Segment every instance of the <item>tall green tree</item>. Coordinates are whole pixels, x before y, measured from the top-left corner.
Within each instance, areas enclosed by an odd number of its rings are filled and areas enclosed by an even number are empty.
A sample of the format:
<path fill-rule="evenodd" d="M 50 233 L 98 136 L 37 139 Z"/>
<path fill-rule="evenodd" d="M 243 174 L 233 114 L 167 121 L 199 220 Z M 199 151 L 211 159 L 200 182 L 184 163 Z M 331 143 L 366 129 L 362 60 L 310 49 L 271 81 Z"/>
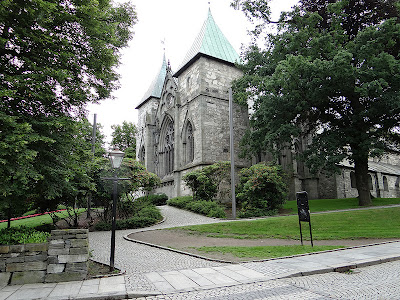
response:
<path fill-rule="evenodd" d="M 112 125 L 113 132 L 112 133 L 112 140 L 111 144 L 118 147 L 120 150 L 125 152 L 125 157 L 130 158 L 136 158 L 136 139 L 137 129 L 134 123 L 123 121 L 122 125 Z"/>
<path fill-rule="evenodd" d="M 85 113 L 85 104 L 92 102 L 97 102 L 110 97 L 111 91 L 118 87 L 118 75 L 115 70 L 119 63 L 120 49 L 126 46 L 132 35 L 132 26 L 136 21 L 136 15 L 131 4 L 114 5 L 110 0 L 0 0 L 0 113 L 17 125 L 5 127 L 0 143 L 5 142 L 8 137 L 17 136 L 21 139 L 32 165 L 32 172 L 39 175 L 25 185 L 33 187 L 29 190 L 29 196 L 51 200 L 62 196 L 69 186 L 71 151 L 77 141 L 74 137 L 76 124 Z M 0 166 L 0 182 L 12 177 L 9 171 L 19 167 L 15 160 L 6 159 Z M 24 125 L 28 128 L 31 134 L 23 136 L 18 133 Z"/>
<path fill-rule="evenodd" d="M 372 1 L 350 0 L 324 1 L 302 1 L 302 5 L 294 8 L 291 12 L 282 14 L 277 27 L 277 33 L 263 35 L 262 26 L 269 23 L 269 11 L 259 11 L 261 2 L 267 6 L 267 1 L 257 0 L 242 1 L 242 8 L 250 18 L 259 18 L 260 24 L 255 32 L 257 38 L 265 38 L 265 45 L 263 49 L 255 44 L 249 46 L 244 57 L 245 62 L 243 66 L 244 76 L 235 83 L 235 99 L 243 104 L 252 99 L 254 112 L 251 118 L 251 128 L 244 140 L 245 151 L 252 153 L 263 151 L 279 151 L 286 147 L 290 146 L 294 137 L 313 137 L 302 157 L 313 171 L 334 169 L 344 158 L 354 163 L 360 205 L 369 205 L 371 201 L 368 183 L 368 158 L 382 155 L 386 151 L 399 150 L 400 100 L 400 38 L 399 1 L 378 1 L 384 11 L 376 13 L 370 9 Z"/>

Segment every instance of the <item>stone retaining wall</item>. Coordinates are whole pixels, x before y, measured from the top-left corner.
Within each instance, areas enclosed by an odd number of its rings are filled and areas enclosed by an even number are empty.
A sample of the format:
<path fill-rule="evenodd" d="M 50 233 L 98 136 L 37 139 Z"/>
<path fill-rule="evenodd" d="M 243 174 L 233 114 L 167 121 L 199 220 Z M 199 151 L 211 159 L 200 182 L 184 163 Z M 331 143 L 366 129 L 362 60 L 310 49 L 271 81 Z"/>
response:
<path fill-rule="evenodd" d="M 12 245 L 6 245 L 0 246 L 0 282 L 3 286 L 9 284 L 13 285 L 18 284 L 71 281 L 78 280 L 82 280 L 87 277 L 89 252 L 88 249 L 88 229 L 69 229 L 67 230 L 52 230 L 48 243 L 36 244 Z"/>

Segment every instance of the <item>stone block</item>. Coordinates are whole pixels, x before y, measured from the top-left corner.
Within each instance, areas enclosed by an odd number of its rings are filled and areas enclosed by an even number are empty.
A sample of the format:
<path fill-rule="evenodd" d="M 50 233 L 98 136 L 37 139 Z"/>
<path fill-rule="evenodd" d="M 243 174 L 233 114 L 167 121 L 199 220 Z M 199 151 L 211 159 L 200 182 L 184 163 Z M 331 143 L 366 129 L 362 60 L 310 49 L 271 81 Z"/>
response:
<path fill-rule="evenodd" d="M 76 235 L 76 238 L 79 239 L 86 239 L 90 236 L 86 233 L 80 233 Z"/>
<path fill-rule="evenodd" d="M 81 248 L 70 248 L 70 250 L 69 254 L 88 254 L 89 252 L 88 247 L 83 247 Z"/>
<path fill-rule="evenodd" d="M 55 240 L 50 240 L 49 243 L 49 249 L 54 248 L 63 248 L 65 244 L 65 241 L 62 239 L 53 239 Z"/>
<path fill-rule="evenodd" d="M 0 248 L 0 254 L 5 254 L 10 252 L 10 246 L 8 245 L 1 245 Z"/>
<path fill-rule="evenodd" d="M 0 272 L 5 272 L 6 270 L 6 263 L 3 259 L 1 262 L 0 260 Z"/>
<path fill-rule="evenodd" d="M 72 273 L 62 272 L 64 273 L 59 273 L 47 274 L 46 279 L 45 277 L 45 282 L 49 283 L 58 282 L 77 281 L 84 280 L 86 276 L 85 274 L 79 273 Z"/>
<path fill-rule="evenodd" d="M 74 272 L 87 273 L 88 269 L 88 263 L 86 262 L 82 262 L 80 263 L 67 263 L 65 268 L 65 272 Z"/>
<path fill-rule="evenodd" d="M 59 263 L 69 263 L 82 262 L 86 262 L 88 259 L 88 255 L 80 254 L 76 254 L 78 255 L 59 255 L 58 258 Z"/>
<path fill-rule="evenodd" d="M 50 248 L 48 251 L 48 255 L 51 256 L 62 255 L 66 255 L 70 254 L 69 252 L 69 248 Z"/>
<path fill-rule="evenodd" d="M 10 252 L 17 253 L 21 253 L 25 251 L 25 245 L 23 244 L 21 245 L 12 245 L 8 246 L 10 247 Z"/>
<path fill-rule="evenodd" d="M 20 263 L 8 263 L 6 266 L 6 271 L 9 272 L 21 272 L 25 270 L 25 264 L 22 262 L 18 262 Z"/>
<path fill-rule="evenodd" d="M 59 263 L 58 258 L 58 256 L 50 256 L 47 258 L 48 264 L 57 264 Z"/>
<path fill-rule="evenodd" d="M 12 263 L 23 263 L 25 261 L 24 256 L 17 256 L 15 257 L 10 257 L 6 259 L 6 262 L 7 264 Z"/>
<path fill-rule="evenodd" d="M 36 244 L 26 244 L 25 247 L 26 251 L 33 252 L 44 252 L 48 250 L 49 243 L 38 243 Z"/>
<path fill-rule="evenodd" d="M 66 234 L 66 230 L 51 230 L 51 237 L 55 237 L 58 236 L 58 237 Z"/>
<path fill-rule="evenodd" d="M 25 262 L 43 261 L 46 261 L 48 257 L 47 253 L 42 253 L 35 255 L 25 256 Z"/>
<path fill-rule="evenodd" d="M 0 275 L 0 289 L 8 285 L 11 275 L 11 273 L 9 272 L 1 272 Z"/>
<path fill-rule="evenodd" d="M 82 234 L 77 234 L 76 237 L 78 239 L 87 239 L 88 238 L 88 234 L 86 233 Z"/>
<path fill-rule="evenodd" d="M 47 268 L 47 262 L 43 261 L 34 261 L 32 262 L 25 262 L 25 270 L 28 271 L 35 271 L 46 270 Z"/>
<path fill-rule="evenodd" d="M 58 273 L 62 273 L 65 269 L 65 264 L 49 264 L 47 267 L 47 273 L 49 274 Z"/>
<path fill-rule="evenodd" d="M 88 247 L 88 241 L 85 239 L 74 239 L 76 240 L 71 240 L 71 247 L 73 248 L 77 248 Z"/>
<path fill-rule="evenodd" d="M 12 274 L 11 281 L 10 285 L 18 285 L 36 283 L 40 283 L 44 282 L 46 272 L 44 271 L 27 271 L 25 272 L 16 272 Z"/>

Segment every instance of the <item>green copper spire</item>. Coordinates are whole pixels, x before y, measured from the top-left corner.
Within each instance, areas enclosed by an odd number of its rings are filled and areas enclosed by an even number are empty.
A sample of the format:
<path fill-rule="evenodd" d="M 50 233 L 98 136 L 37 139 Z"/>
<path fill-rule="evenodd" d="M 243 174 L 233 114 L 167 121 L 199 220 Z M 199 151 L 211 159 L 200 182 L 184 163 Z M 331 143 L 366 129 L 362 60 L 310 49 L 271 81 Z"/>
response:
<path fill-rule="evenodd" d="M 187 54 L 181 66 L 174 76 L 177 76 L 184 71 L 191 61 L 195 59 L 200 55 L 204 55 L 212 57 L 226 62 L 233 63 L 240 61 L 240 57 L 216 24 L 209 8 L 207 20 L 204 23 L 202 27 L 200 32 L 194 42 L 191 48 Z"/>
<path fill-rule="evenodd" d="M 138 108 L 144 104 L 148 99 L 152 97 L 157 98 L 161 98 L 162 89 L 163 87 L 167 72 L 167 64 L 165 54 L 164 54 L 163 58 L 163 62 L 160 71 L 151 84 L 149 88 L 142 99 L 141 103 L 135 108 Z"/>

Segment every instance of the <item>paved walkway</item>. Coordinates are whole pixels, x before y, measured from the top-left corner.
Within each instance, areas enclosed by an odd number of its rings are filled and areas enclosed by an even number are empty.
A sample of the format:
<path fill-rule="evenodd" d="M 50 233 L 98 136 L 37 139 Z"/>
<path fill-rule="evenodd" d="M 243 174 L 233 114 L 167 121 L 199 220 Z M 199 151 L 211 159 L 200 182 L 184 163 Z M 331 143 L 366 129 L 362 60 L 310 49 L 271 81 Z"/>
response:
<path fill-rule="evenodd" d="M 27 300 L 36 299 L 123 299 L 179 292 L 200 291 L 218 287 L 239 286 L 248 283 L 266 282 L 275 279 L 331 272 L 372 265 L 400 259 L 400 241 L 391 242 L 354 248 L 259 262 L 250 262 L 237 264 L 219 263 L 127 241 L 123 237 L 136 230 L 117 231 L 116 240 L 116 255 L 115 266 L 127 273 L 125 275 L 75 282 L 52 284 L 36 284 L 17 286 L 5 286 L 0 291 L 0 299 L 14 300 L 21 299 Z M 220 222 L 220 220 L 212 219 L 166 206 L 162 208 L 166 221 L 148 229 L 165 228 L 193 224 L 200 224 Z M 90 247 L 95 260 L 105 263 L 109 262 L 110 232 L 92 232 L 89 238 Z"/>

